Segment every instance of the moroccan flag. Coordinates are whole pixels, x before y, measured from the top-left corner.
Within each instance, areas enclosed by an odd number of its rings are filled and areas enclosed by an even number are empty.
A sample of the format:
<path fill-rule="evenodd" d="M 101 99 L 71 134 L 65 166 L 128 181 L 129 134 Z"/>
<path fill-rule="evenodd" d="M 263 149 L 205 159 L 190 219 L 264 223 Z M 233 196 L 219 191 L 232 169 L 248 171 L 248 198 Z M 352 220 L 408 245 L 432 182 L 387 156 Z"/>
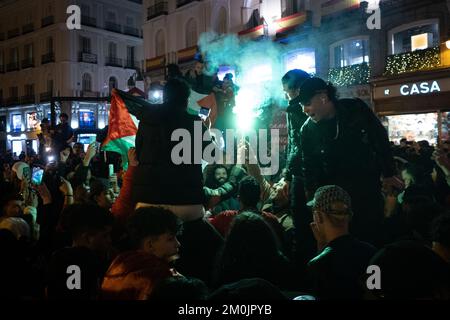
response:
<path fill-rule="evenodd" d="M 143 104 L 147 104 L 144 100 L 133 96 L 117 89 L 112 89 L 111 103 L 109 117 L 109 123 L 107 136 L 102 145 L 102 150 L 107 151 L 112 151 L 121 154 L 123 166 L 126 168 L 128 164 L 128 156 L 127 158 L 128 149 L 135 146 L 135 138 L 137 133 L 139 121 L 134 116 L 129 113 L 129 108 L 139 108 L 143 107 Z"/>

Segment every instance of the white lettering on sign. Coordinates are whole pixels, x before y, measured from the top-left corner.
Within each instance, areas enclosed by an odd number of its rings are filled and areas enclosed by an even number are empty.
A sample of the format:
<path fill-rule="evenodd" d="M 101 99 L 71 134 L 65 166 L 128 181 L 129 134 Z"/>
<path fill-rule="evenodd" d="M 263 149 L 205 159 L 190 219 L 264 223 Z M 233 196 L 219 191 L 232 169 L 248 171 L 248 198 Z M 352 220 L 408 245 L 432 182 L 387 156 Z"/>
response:
<path fill-rule="evenodd" d="M 409 85 L 402 85 L 400 88 L 400 93 L 405 96 L 409 95 L 426 94 L 436 92 L 440 92 L 441 90 L 437 81 L 432 81 L 431 86 L 429 82 L 423 82 L 419 84 L 413 83 L 415 84 Z"/>

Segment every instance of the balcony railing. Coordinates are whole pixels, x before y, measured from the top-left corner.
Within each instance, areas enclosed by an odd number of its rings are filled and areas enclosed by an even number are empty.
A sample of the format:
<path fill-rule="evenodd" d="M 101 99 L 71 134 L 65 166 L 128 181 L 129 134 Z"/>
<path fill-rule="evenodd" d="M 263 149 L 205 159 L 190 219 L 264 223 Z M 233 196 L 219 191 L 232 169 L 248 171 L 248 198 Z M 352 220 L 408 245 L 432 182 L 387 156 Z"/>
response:
<path fill-rule="evenodd" d="M 84 90 L 80 92 L 80 96 L 83 97 L 98 97 L 100 96 L 99 92 L 97 92 Z"/>
<path fill-rule="evenodd" d="M 107 21 L 105 23 L 105 29 L 109 31 L 120 33 L 122 32 L 122 26 L 119 24 L 113 22 Z"/>
<path fill-rule="evenodd" d="M 32 23 L 31 23 L 24 25 L 22 28 L 22 34 L 26 34 L 31 32 L 34 31 L 34 24 Z"/>
<path fill-rule="evenodd" d="M 440 47 L 434 47 L 426 49 L 414 51 L 388 56 L 386 60 L 385 75 L 395 75 L 408 72 L 412 72 L 422 70 L 427 70 L 436 68 L 441 65 L 440 51 Z"/>
<path fill-rule="evenodd" d="M 161 15 L 167 15 L 168 13 L 168 3 L 167 1 L 163 1 L 163 2 L 156 3 L 155 5 L 149 7 L 148 9 L 147 16 L 147 20 L 151 20 L 151 19 Z"/>
<path fill-rule="evenodd" d="M 32 58 L 26 58 L 28 59 L 23 59 L 21 63 L 22 69 L 29 68 L 35 67 L 34 66 L 34 59 Z"/>
<path fill-rule="evenodd" d="M 82 15 L 81 20 L 81 24 L 86 26 L 97 27 L 96 18 Z"/>
<path fill-rule="evenodd" d="M 20 104 L 19 103 L 19 98 L 16 96 L 12 96 L 14 97 L 10 97 L 5 100 L 5 104 L 8 105 Z"/>
<path fill-rule="evenodd" d="M 45 92 L 40 94 L 40 102 L 44 102 L 52 100 L 51 99 L 53 94 L 51 93 L 53 92 Z"/>
<path fill-rule="evenodd" d="M 114 57 L 106 57 L 105 60 L 105 66 L 122 67 L 123 67 L 123 64 L 122 59 L 121 59 Z"/>
<path fill-rule="evenodd" d="M 16 29 L 9 30 L 8 33 L 8 39 L 10 39 L 16 37 L 20 35 L 20 29 L 18 28 L 14 28 Z"/>
<path fill-rule="evenodd" d="M 176 1 L 177 5 L 177 8 L 181 7 L 195 1 L 198 1 L 196 0 L 178 0 Z"/>
<path fill-rule="evenodd" d="M 54 23 L 54 16 L 48 16 L 44 18 L 41 21 L 41 26 L 44 27 L 45 27 Z"/>
<path fill-rule="evenodd" d="M 79 62 L 83 62 L 88 63 L 97 64 L 97 56 L 96 54 L 86 53 L 80 52 L 79 55 Z"/>
<path fill-rule="evenodd" d="M 15 71 L 19 70 L 19 63 L 17 62 L 13 62 L 8 64 L 6 69 L 7 71 L 8 72 Z"/>
<path fill-rule="evenodd" d="M 20 100 L 21 103 L 24 104 L 31 104 L 35 102 L 35 95 L 33 94 L 29 94 L 31 95 L 26 95 L 21 97 Z"/>
<path fill-rule="evenodd" d="M 45 64 L 53 62 L 55 62 L 55 56 L 54 52 L 49 52 L 49 53 L 42 55 L 41 60 L 41 64 Z"/>
<path fill-rule="evenodd" d="M 368 62 L 364 63 L 348 66 L 336 68 L 331 68 L 328 73 L 328 80 L 337 86 L 342 87 L 354 85 L 358 85 L 367 84 L 370 78 L 371 74 L 370 66 Z"/>
<path fill-rule="evenodd" d="M 125 68 L 138 70 L 139 68 L 140 70 L 140 65 L 139 61 L 131 60 L 126 60 Z"/>
<path fill-rule="evenodd" d="M 126 26 L 124 28 L 124 34 L 137 37 L 141 37 L 141 33 L 139 29 L 137 28 Z"/>

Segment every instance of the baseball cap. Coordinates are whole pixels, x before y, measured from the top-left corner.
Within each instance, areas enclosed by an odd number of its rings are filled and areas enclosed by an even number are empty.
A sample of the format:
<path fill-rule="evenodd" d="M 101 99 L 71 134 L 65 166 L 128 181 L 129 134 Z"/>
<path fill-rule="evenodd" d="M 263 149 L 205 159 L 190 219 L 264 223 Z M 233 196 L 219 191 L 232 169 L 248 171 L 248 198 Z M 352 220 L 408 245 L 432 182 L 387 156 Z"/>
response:
<path fill-rule="evenodd" d="M 304 81 L 300 88 L 299 100 L 302 105 L 307 105 L 315 95 L 322 92 L 326 92 L 328 86 L 326 82 L 323 80 L 317 77 L 313 77 L 308 79 Z"/>
<path fill-rule="evenodd" d="M 353 215 L 351 207 L 351 198 L 347 192 L 339 186 L 335 185 L 326 185 L 318 188 L 314 195 L 314 199 L 308 203 L 308 206 L 311 206 L 313 211 L 318 210 L 327 214 L 349 215 Z"/>
<path fill-rule="evenodd" d="M 22 180 L 25 172 L 25 176 L 26 176 L 30 174 L 30 168 L 28 164 L 24 162 L 16 162 L 12 167 L 12 172 L 13 170 L 16 174 L 19 180 Z"/>

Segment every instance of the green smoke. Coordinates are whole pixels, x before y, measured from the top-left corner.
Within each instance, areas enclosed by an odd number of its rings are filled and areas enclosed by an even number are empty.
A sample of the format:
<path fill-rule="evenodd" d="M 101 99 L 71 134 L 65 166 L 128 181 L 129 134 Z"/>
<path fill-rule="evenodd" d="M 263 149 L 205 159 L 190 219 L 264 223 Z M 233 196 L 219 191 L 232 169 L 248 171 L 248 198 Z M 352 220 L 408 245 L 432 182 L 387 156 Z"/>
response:
<path fill-rule="evenodd" d="M 199 45 L 201 52 L 205 55 L 208 62 L 208 68 L 207 72 L 213 72 L 223 65 L 234 67 L 236 71 L 235 83 L 239 86 L 240 89 L 236 97 L 236 103 L 235 112 L 237 116 L 238 126 L 243 129 L 248 129 L 249 123 L 253 122 L 255 118 L 260 117 L 267 111 L 268 107 L 275 104 L 284 106 L 286 102 L 281 83 L 281 79 L 285 72 L 283 64 L 283 60 L 284 48 L 279 44 L 267 39 L 256 41 L 241 39 L 235 34 L 220 36 L 214 33 L 204 33 L 200 36 Z"/>

